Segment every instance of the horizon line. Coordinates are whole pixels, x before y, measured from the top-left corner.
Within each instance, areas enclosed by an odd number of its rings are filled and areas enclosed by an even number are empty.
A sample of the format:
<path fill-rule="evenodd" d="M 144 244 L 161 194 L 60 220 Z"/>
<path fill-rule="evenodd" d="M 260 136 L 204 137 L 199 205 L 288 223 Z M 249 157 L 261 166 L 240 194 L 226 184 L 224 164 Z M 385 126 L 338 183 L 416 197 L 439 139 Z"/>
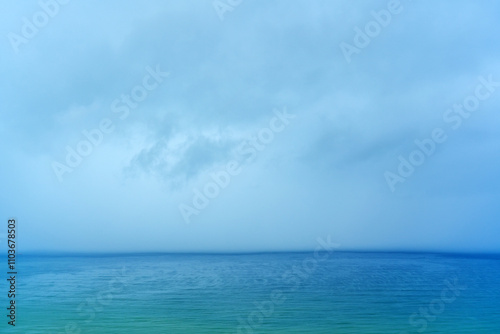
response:
<path fill-rule="evenodd" d="M 263 251 L 32 251 L 18 252 L 18 255 L 35 256 L 120 256 L 136 256 L 181 255 L 252 255 L 275 254 L 298 253 L 314 253 L 316 250 L 265 250 Z M 416 250 L 396 250 L 394 249 L 380 250 L 345 249 L 347 250 L 332 250 L 331 253 L 364 253 L 379 254 L 383 253 L 388 254 L 425 254 L 444 255 L 467 256 L 473 256 L 500 257 L 500 251 L 460 251 Z M 322 250 L 319 252 L 330 252 L 327 250 Z"/>

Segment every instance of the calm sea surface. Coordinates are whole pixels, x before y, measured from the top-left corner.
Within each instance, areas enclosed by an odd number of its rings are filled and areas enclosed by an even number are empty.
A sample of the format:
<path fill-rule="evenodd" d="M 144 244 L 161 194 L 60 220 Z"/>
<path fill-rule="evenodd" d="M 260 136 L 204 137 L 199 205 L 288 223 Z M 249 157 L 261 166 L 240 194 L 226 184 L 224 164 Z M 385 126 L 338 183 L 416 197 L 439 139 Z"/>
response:
<path fill-rule="evenodd" d="M 241 255 L 137 255 L 115 256 L 18 256 L 16 327 L 7 326 L 7 284 L 2 283 L 2 333 L 227 333 L 484 333 L 500 333 L 500 257 L 479 257 L 450 255 L 405 253 L 288 253 Z"/>

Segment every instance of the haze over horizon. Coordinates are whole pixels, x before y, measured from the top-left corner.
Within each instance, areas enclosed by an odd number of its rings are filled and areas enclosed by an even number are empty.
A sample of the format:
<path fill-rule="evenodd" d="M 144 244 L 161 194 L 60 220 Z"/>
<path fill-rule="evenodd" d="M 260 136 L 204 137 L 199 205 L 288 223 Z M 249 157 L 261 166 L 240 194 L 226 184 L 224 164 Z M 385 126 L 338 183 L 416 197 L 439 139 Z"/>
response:
<path fill-rule="evenodd" d="M 10 2 L 10 10 L 0 13 L 1 92 L 0 150 L 2 154 L 0 207 L 5 223 L 10 216 L 18 219 L 18 252 L 242 252 L 314 250 L 320 237 L 340 244 L 339 250 L 366 250 L 499 253 L 500 217 L 500 155 L 500 55 L 498 30 L 500 2 L 443 1 L 431 4 L 415 1 L 293 1 L 245 1 L 217 8 L 212 0 L 85 3 L 44 1 Z M 41 3 L 57 3 L 57 7 L 47 7 Z"/>

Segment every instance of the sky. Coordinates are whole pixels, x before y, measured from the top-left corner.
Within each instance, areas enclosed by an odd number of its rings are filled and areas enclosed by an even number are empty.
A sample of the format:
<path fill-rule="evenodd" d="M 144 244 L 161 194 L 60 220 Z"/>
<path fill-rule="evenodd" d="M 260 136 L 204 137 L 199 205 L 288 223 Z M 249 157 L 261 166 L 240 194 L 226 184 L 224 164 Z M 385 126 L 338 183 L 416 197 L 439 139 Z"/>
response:
<path fill-rule="evenodd" d="M 26 252 L 235 252 L 309 250 L 316 247 L 318 238 L 330 238 L 344 250 L 387 250 L 477 252 L 500 252 L 500 186 L 499 129 L 500 121 L 500 4 L 495 1 L 412 1 L 240 0 L 118 1 L 94 2 L 59 0 L 8 2 L 0 14 L 0 156 L 0 213 L 5 222 L 12 216 L 18 221 L 18 250 Z"/>

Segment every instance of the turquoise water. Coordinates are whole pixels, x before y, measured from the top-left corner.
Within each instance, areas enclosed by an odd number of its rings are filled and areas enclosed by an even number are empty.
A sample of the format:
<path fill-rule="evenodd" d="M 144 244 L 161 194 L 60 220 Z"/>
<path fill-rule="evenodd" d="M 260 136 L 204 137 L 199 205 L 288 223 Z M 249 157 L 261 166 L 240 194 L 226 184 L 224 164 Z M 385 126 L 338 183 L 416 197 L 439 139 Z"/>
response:
<path fill-rule="evenodd" d="M 500 257 L 471 257 L 430 254 L 376 253 L 336 253 L 288 253 L 241 255 L 151 255 L 54 257 L 50 256 L 22 256 L 18 258 L 18 270 L 17 327 L 11 328 L 4 319 L 0 327 L 1 333 L 278 333 L 500 333 Z M 7 303 L 6 294 L 2 292 L 3 304 Z"/>

